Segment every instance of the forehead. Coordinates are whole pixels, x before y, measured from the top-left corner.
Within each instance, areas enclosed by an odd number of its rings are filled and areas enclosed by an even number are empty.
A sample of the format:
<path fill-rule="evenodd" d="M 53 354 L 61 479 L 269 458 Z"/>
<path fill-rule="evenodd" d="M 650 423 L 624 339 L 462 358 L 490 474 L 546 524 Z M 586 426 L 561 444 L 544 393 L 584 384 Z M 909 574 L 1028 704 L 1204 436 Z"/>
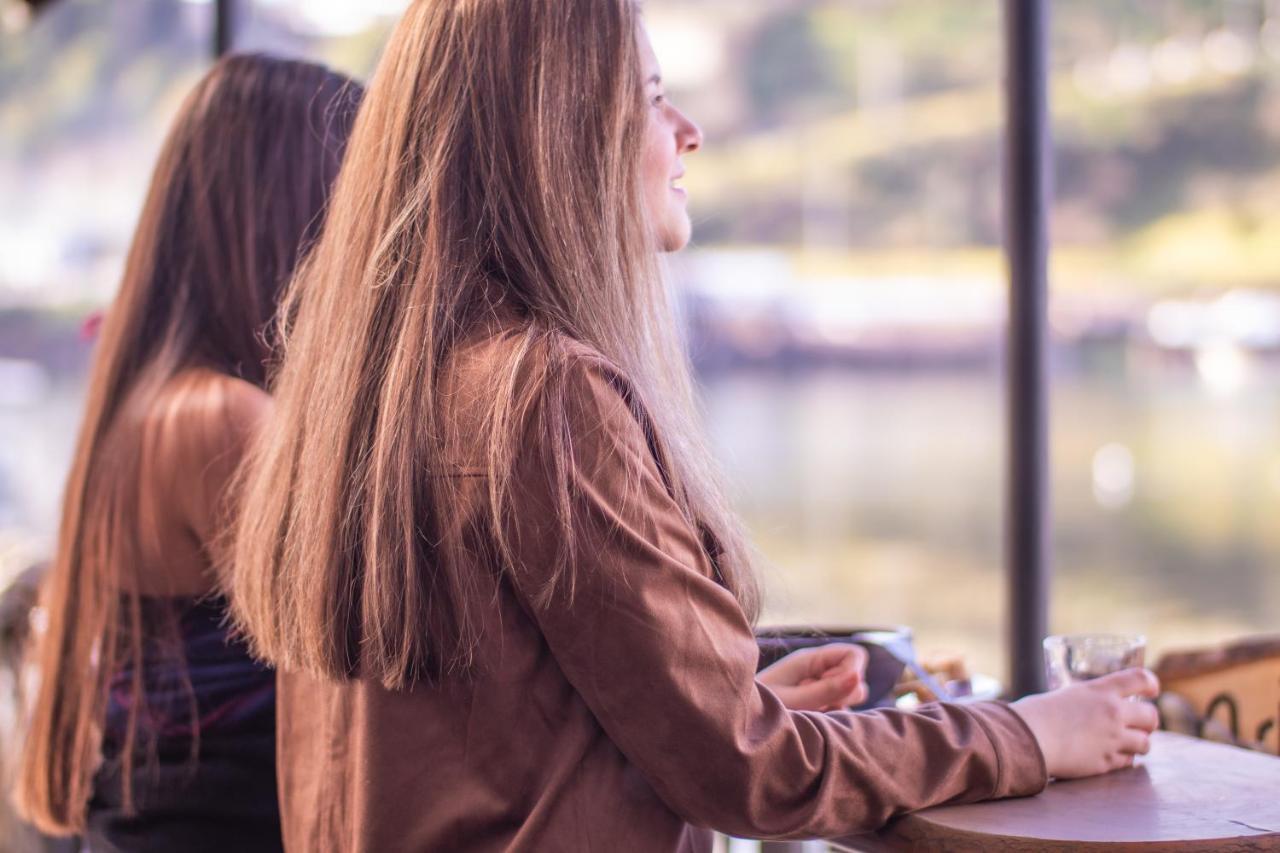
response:
<path fill-rule="evenodd" d="M 645 25 L 641 21 L 637 26 L 637 31 L 636 35 L 638 51 L 643 78 L 647 81 L 654 75 L 660 75 L 660 66 Z"/>

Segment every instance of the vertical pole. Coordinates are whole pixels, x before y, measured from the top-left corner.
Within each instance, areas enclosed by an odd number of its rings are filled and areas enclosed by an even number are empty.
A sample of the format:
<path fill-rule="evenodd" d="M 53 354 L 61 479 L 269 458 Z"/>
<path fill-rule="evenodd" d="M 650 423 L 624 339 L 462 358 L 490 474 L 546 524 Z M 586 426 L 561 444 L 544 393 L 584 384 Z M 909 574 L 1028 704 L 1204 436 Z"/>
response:
<path fill-rule="evenodd" d="M 215 21 L 214 19 L 213 45 L 214 59 L 219 58 L 229 52 L 233 47 L 236 22 L 235 0 L 215 0 L 214 9 Z"/>
<path fill-rule="evenodd" d="M 1048 205 L 1051 173 L 1048 116 L 1047 58 L 1048 0 L 1004 0 L 1005 75 L 1006 79 L 1005 204 L 1006 249 L 1009 275 L 1009 324 L 1006 354 L 1009 447 L 1006 522 L 1011 693 L 1018 697 L 1044 689 L 1042 642 L 1047 630 L 1049 567 L 1047 332 Z"/>

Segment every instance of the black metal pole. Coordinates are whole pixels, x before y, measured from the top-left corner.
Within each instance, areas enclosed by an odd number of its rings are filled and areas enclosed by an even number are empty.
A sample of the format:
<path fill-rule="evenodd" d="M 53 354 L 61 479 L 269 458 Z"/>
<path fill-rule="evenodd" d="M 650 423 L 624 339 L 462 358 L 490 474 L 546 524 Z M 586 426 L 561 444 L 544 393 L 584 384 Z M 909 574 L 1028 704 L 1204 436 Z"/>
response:
<path fill-rule="evenodd" d="M 1006 249 L 1009 273 L 1009 323 L 1006 353 L 1009 446 L 1006 521 L 1011 692 L 1018 697 L 1045 689 L 1041 643 L 1047 632 L 1049 564 L 1047 333 L 1048 204 L 1051 178 L 1048 109 L 1048 0 L 1004 0 L 1005 72 L 1006 81 L 1005 206 Z"/>
<path fill-rule="evenodd" d="M 227 54 L 233 47 L 236 21 L 235 0 L 215 0 L 214 42 L 213 47 L 215 59 Z"/>

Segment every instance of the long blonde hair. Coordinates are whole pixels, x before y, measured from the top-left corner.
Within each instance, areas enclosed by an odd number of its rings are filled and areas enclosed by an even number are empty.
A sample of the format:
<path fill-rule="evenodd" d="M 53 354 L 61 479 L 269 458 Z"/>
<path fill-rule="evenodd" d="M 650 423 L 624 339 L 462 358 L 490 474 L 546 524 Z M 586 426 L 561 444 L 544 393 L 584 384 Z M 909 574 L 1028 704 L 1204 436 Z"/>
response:
<path fill-rule="evenodd" d="M 717 552 L 721 579 L 754 619 L 758 595 L 744 538 L 724 500 L 698 427 L 689 367 L 661 275 L 639 185 L 640 149 L 646 122 L 637 40 L 639 12 L 633 0 L 421 0 L 412 4 L 390 39 L 360 112 L 324 233 L 294 282 L 273 423 L 263 434 L 243 488 L 231 562 L 233 611 L 258 655 L 284 668 L 336 678 L 362 677 L 393 688 L 473 669 L 486 569 L 464 545 L 456 478 L 429 476 L 446 468 L 447 407 L 440 405 L 443 367 L 461 344 L 486 326 L 500 304 L 519 318 L 508 363 L 495 372 L 484 433 L 490 528 L 507 563 L 513 558 L 502 534 L 521 424 L 539 405 L 556 450 L 561 540 L 557 589 L 572 590 L 574 510 L 563 480 L 570 451 L 554 387 L 565 340 L 587 345 L 613 363 L 647 405 L 680 507 Z"/>

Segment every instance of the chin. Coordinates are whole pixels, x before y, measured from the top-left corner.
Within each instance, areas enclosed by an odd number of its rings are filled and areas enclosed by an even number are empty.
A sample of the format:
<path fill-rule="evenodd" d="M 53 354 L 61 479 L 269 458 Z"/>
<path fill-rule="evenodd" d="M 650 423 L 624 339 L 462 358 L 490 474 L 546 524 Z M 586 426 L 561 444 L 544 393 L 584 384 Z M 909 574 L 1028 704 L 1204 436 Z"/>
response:
<path fill-rule="evenodd" d="M 676 252 L 686 247 L 691 240 L 691 224 L 687 216 L 682 213 L 680 217 L 675 217 L 662 228 L 659 235 L 659 243 L 660 251 L 666 253 Z"/>

